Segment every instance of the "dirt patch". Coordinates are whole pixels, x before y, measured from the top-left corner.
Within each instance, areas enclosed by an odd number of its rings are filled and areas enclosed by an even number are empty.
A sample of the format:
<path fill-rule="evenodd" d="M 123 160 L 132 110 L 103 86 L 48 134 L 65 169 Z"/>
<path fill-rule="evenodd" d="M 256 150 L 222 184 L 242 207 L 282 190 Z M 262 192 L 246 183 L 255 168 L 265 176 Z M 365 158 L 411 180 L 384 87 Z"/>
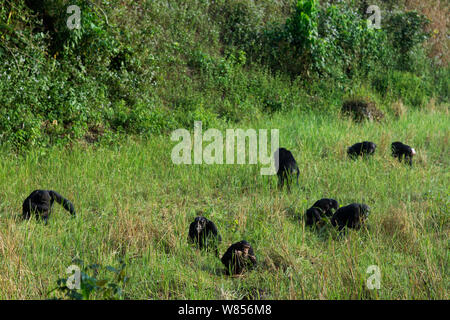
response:
<path fill-rule="evenodd" d="M 351 116 L 354 120 L 360 122 L 365 120 L 372 121 L 380 121 L 384 118 L 384 114 L 376 107 L 375 103 L 367 98 L 352 98 L 344 101 L 342 108 L 342 113 L 345 115 Z"/>
<path fill-rule="evenodd" d="M 87 143 L 95 143 L 99 141 L 99 140 L 103 135 L 105 131 L 104 127 L 101 125 L 92 125 L 94 126 L 90 126 L 87 133 L 86 133 L 84 137 Z"/>

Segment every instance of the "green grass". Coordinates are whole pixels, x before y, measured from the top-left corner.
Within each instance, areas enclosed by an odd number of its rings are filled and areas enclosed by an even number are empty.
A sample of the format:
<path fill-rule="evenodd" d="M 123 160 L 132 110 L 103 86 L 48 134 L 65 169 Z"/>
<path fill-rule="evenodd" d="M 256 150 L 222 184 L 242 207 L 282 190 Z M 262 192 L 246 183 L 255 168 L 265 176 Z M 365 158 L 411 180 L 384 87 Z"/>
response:
<path fill-rule="evenodd" d="M 239 125 L 243 128 L 279 128 L 281 145 L 293 151 L 300 167 L 300 187 L 294 187 L 291 193 L 276 191 L 276 177 L 260 176 L 257 165 L 173 165 L 169 157 L 174 143 L 166 136 L 140 141 L 131 138 L 119 146 L 53 149 L 44 154 L 33 151 L 22 157 L 2 152 L 0 164 L 0 299 L 45 299 L 59 277 L 67 277 L 65 271 L 74 258 L 80 258 L 87 264 L 118 265 L 120 259 L 124 259 L 130 279 L 125 288 L 125 297 L 131 299 L 238 299 L 260 290 L 266 299 L 449 299 L 449 253 L 448 249 L 449 223 L 449 125 L 448 108 L 411 112 L 397 120 L 390 119 L 382 123 L 356 124 L 335 114 L 301 113 L 295 110 Z M 257 269 L 240 278 L 227 277 L 219 259 L 212 254 L 199 252 L 187 243 L 188 225 L 200 211 L 215 222 L 223 238 L 219 250 L 222 255 L 231 243 L 245 239 L 253 245 L 259 264 Z M 372 208 L 367 230 L 352 231 L 340 239 L 330 227 L 317 232 L 307 229 L 293 215 L 300 215 L 318 199 L 324 197 L 336 198 L 342 206 L 354 202 L 364 202 Z M 79 217 L 73 219 L 56 203 L 48 227 L 34 220 L 24 222 L 19 217 L 23 199 L 32 191 L 39 188 L 54 189 L 73 201 Z M 363 140 L 372 140 L 379 146 L 373 159 L 349 161 L 344 151 L 349 145 Z M 390 156 L 390 143 L 398 140 L 414 146 L 418 154 L 412 168 L 399 163 Z M 378 265 L 382 273 L 381 290 L 367 290 L 366 284 L 368 265 Z"/>

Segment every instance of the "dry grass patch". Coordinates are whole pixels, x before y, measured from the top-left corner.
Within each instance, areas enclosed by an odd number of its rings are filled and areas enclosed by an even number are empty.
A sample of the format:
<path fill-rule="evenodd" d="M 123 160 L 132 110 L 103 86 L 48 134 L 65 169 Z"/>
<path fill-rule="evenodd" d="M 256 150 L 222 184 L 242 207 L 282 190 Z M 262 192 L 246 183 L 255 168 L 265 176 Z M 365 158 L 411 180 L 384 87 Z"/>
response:
<path fill-rule="evenodd" d="M 0 234 L 0 299 L 25 299 L 30 297 L 30 289 L 28 281 L 25 281 L 26 278 L 33 274 L 26 261 L 23 256 L 23 246 L 26 239 L 17 227 L 16 223 L 10 219 L 6 221 L 7 226 L 3 228 Z M 38 295 L 38 292 L 34 292 L 33 295 Z M 32 234 L 32 230 L 30 230 L 28 234 Z M 32 228 L 30 223 L 28 227 Z"/>
<path fill-rule="evenodd" d="M 176 243 L 176 237 L 174 233 L 174 226 L 172 222 L 167 219 L 155 219 L 146 212 L 130 213 L 127 208 L 123 210 L 119 208 L 115 223 L 109 228 L 109 239 L 115 249 L 121 252 L 139 256 L 143 252 L 151 246 L 162 247 L 165 252 L 171 252 L 175 249 Z"/>
<path fill-rule="evenodd" d="M 365 120 L 372 121 L 380 121 L 385 117 L 382 111 L 378 109 L 374 101 L 370 100 L 370 98 L 366 97 L 360 97 L 356 96 L 358 97 L 353 97 L 345 100 L 341 110 L 343 115 L 351 116 L 356 122 L 360 122 Z"/>
<path fill-rule="evenodd" d="M 404 251 L 411 252 L 411 251 L 415 252 L 418 250 L 417 245 L 418 235 L 417 224 L 412 215 L 407 212 L 405 204 L 402 203 L 400 206 L 391 206 L 385 214 L 381 218 L 379 225 L 380 230 L 386 239 L 389 239 L 394 246 Z"/>
<path fill-rule="evenodd" d="M 407 114 L 407 107 L 403 104 L 402 100 L 399 100 L 391 104 L 391 109 L 395 117 L 399 119 L 403 117 Z"/>
<path fill-rule="evenodd" d="M 437 61 L 441 66 L 448 66 L 449 61 L 450 61 L 449 46 L 450 41 L 448 37 L 448 29 L 450 21 L 450 12 L 448 2 L 447 0 L 429 0 L 425 1 L 421 0 L 405 0 L 405 3 L 407 10 L 417 10 L 426 16 L 430 20 L 430 24 L 427 27 L 427 31 L 431 33 L 431 37 L 427 41 L 430 48 L 429 52 L 429 56 Z"/>
<path fill-rule="evenodd" d="M 391 147 L 391 143 L 394 141 L 390 132 L 386 133 L 382 133 L 377 142 L 377 153 L 380 154 L 384 155 L 386 157 L 391 157 L 392 152 Z"/>

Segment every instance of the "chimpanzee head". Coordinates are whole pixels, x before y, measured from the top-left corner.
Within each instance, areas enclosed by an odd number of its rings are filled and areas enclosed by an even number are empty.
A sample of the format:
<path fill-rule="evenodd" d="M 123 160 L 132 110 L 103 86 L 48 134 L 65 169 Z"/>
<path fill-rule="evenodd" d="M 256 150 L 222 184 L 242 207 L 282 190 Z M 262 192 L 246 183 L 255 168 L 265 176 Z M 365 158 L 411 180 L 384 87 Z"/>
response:
<path fill-rule="evenodd" d="M 204 230 L 206 230 L 207 219 L 204 217 L 196 217 L 194 221 L 195 226 L 197 233 L 201 233 Z"/>
<path fill-rule="evenodd" d="M 369 206 L 365 204 L 360 204 L 360 212 L 362 216 L 367 217 L 368 217 L 368 214 L 369 216 L 371 210 Z"/>
<path fill-rule="evenodd" d="M 330 199 L 330 208 L 337 210 L 338 208 L 338 202 L 334 199 Z"/>
<path fill-rule="evenodd" d="M 251 247 L 249 243 L 245 240 L 243 240 L 239 242 L 238 251 L 241 251 L 243 255 L 243 256 L 247 256 L 249 252 L 250 247 Z"/>
<path fill-rule="evenodd" d="M 364 149 L 368 151 L 367 152 L 368 154 L 372 154 L 374 153 L 376 148 L 376 144 L 372 142 L 366 141 L 362 144 L 364 144 Z"/>

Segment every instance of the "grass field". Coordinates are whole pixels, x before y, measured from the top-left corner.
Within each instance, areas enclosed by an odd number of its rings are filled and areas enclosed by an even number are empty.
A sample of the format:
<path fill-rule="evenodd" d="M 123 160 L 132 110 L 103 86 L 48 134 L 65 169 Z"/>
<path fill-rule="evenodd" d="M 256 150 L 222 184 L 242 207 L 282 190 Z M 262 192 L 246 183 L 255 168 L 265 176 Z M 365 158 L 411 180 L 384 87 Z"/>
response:
<path fill-rule="evenodd" d="M 71 149 L 50 149 L 45 154 L 29 152 L 25 157 L 0 153 L 0 299 L 43 299 L 53 297 L 49 292 L 56 284 L 57 278 L 66 277 L 66 269 L 76 257 L 87 263 L 116 266 L 122 258 L 127 265 L 126 272 L 130 279 L 124 289 L 126 299 L 240 299 L 246 297 L 270 299 L 449 299 L 449 238 L 450 224 L 449 201 L 449 156 L 450 122 L 447 108 L 442 107 L 410 112 L 398 119 L 391 118 L 382 123 L 357 124 L 338 115 L 292 111 L 240 125 L 241 128 L 276 128 L 280 130 L 280 146 L 291 149 L 300 167 L 300 185 L 289 192 L 276 190 L 276 177 L 260 176 L 258 165 L 173 165 L 170 156 L 174 144 L 167 136 L 141 141 L 132 138 L 117 146 L 78 146 Z M 253 245 L 259 263 L 257 269 L 239 278 L 225 277 L 223 264 L 213 254 L 198 251 L 187 243 L 188 224 L 201 212 L 215 222 L 223 239 L 218 251 L 222 254 L 231 243 L 245 239 Z M 329 226 L 317 231 L 306 229 L 296 216 L 301 215 L 317 200 L 324 197 L 336 198 L 342 206 L 354 202 L 366 202 L 372 209 L 367 229 L 352 231 L 340 238 Z M 79 215 L 73 220 L 57 203 L 47 226 L 33 219 L 27 222 L 19 219 L 23 200 L 35 189 L 53 189 L 72 200 Z M 378 147 L 373 159 L 349 161 L 344 150 L 350 145 L 364 140 L 374 141 Z M 389 154 L 392 141 L 403 141 L 417 150 L 413 168 L 399 163 Z M 366 286 L 369 265 L 377 265 L 381 271 L 381 289 L 369 290 Z"/>

